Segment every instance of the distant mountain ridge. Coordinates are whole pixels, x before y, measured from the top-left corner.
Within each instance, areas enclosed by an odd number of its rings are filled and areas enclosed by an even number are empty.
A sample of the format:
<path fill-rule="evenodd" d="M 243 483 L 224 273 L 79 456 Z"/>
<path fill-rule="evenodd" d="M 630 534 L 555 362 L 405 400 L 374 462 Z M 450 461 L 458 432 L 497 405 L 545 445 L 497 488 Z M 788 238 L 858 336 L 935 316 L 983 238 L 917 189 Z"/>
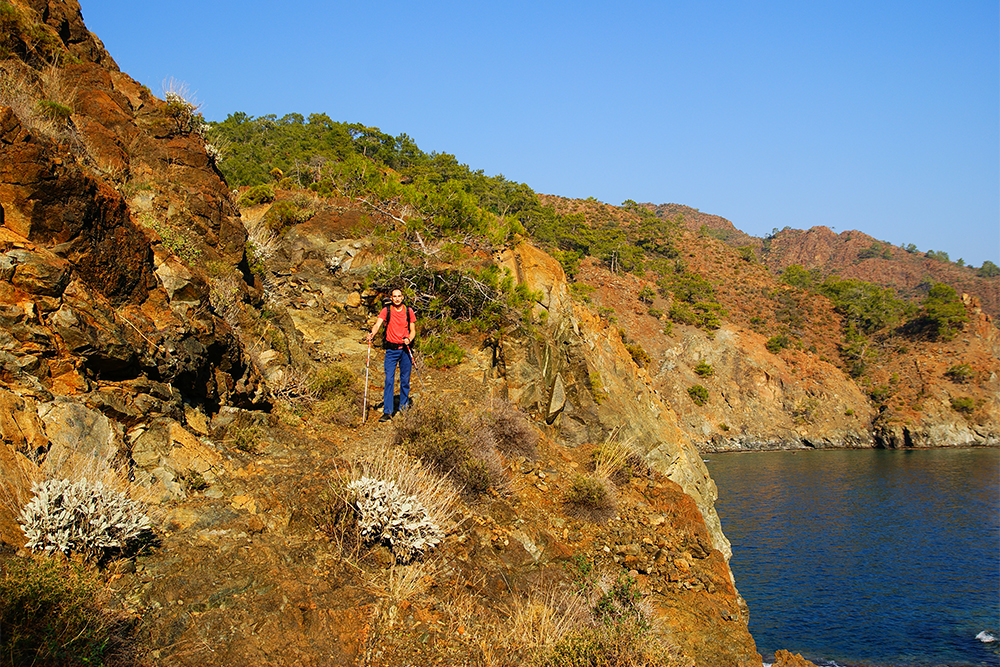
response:
<path fill-rule="evenodd" d="M 959 266 L 955 263 L 927 257 L 924 253 L 907 251 L 902 248 L 880 241 L 860 231 L 850 230 L 838 234 L 826 227 L 819 226 L 804 230 L 785 229 L 760 243 L 762 259 L 768 267 L 777 272 L 797 263 L 807 269 L 817 268 L 825 275 L 835 274 L 845 278 L 855 278 L 895 289 L 900 296 L 907 298 L 923 297 L 933 282 L 941 282 L 953 286 L 957 292 L 970 294 L 980 299 L 984 311 L 996 319 L 1000 311 L 1000 279 L 977 276 L 976 268 Z"/>
<path fill-rule="evenodd" d="M 808 270 L 817 269 L 824 277 L 832 275 L 862 280 L 894 289 L 899 296 L 910 300 L 922 298 L 933 283 L 942 282 L 955 288 L 957 292 L 969 294 L 978 298 L 984 311 L 996 320 L 1000 317 L 1000 278 L 978 276 L 976 268 L 941 260 L 882 241 L 860 231 L 852 230 L 836 233 L 827 227 L 818 226 L 805 230 L 785 228 L 763 239 L 743 232 L 727 219 L 717 215 L 707 214 L 695 208 L 674 203 L 656 205 L 644 203 L 661 218 L 675 220 L 681 215 L 683 228 L 717 238 L 733 247 L 750 246 L 765 265 L 777 274 L 792 265 L 799 265 Z"/>

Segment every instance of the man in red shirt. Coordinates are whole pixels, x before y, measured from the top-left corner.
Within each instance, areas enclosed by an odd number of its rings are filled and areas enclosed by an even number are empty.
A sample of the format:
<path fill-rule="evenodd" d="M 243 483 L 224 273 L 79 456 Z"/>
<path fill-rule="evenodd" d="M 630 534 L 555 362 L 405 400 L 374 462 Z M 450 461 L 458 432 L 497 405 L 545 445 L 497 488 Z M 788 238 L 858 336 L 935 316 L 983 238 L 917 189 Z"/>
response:
<path fill-rule="evenodd" d="M 412 358 L 409 347 L 415 336 L 415 315 L 412 309 L 403 304 L 404 295 L 400 289 L 395 288 L 390 292 L 391 304 L 381 311 L 367 339 L 370 344 L 384 322 L 387 322 L 385 342 L 385 360 L 384 364 L 385 376 L 383 414 L 379 419 L 380 423 L 389 421 L 393 415 L 395 374 L 398 365 L 400 373 L 400 397 L 399 406 L 400 410 L 408 408 L 409 402 L 410 378 L 412 367 Z"/>

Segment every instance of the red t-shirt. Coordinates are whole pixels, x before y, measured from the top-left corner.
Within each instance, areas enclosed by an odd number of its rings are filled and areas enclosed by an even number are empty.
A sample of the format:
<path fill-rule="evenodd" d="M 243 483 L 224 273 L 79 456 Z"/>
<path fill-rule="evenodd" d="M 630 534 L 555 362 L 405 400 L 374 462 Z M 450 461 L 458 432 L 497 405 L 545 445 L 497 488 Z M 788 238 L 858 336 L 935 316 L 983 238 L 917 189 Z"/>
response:
<path fill-rule="evenodd" d="M 404 310 L 400 311 L 393 310 L 392 318 L 388 318 L 388 306 L 383 308 L 378 317 L 386 322 L 386 338 L 390 343 L 399 344 L 403 344 L 403 339 L 409 335 L 409 322 L 415 322 L 415 314 L 413 310 L 407 306 L 403 306 Z"/>

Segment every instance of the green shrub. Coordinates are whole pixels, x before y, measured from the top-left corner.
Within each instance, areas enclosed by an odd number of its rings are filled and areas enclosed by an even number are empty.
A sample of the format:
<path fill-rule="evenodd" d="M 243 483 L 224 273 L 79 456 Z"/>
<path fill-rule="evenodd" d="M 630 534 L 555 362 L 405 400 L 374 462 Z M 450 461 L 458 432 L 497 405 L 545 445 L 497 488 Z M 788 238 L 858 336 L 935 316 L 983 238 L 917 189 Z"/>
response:
<path fill-rule="evenodd" d="M 709 392 L 704 386 L 697 384 L 688 388 L 687 391 L 691 399 L 696 405 L 701 406 L 705 405 L 709 398 Z"/>
<path fill-rule="evenodd" d="M 697 320 L 696 314 L 687 304 L 679 303 L 674 303 L 668 311 L 668 317 L 674 322 L 679 324 L 690 325 L 696 324 Z"/>
<path fill-rule="evenodd" d="M 776 335 L 778 336 L 773 336 L 766 341 L 765 346 L 767 350 L 773 354 L 777 354 L 783 349 L 791 347 L 792 343 L 788 337 L 784 335 Z"/>
<path fill-rule="evenodd" d="M 360 380 L 354 372 L 342 365 L 333 364 L 316 371 L 309 380 L 309 391 L 318 402 L 313 407 L 313 414 L 326 421 L 346 426 L 352 425 L 361 414 L 364 397 Z"/>
<path fill-rule="evenodd" d="M 953 287 L 942 283 L 934 283 L 922 303 L 922 307 L 916 318 L 910 323 L 913 328 L 927 332 L 936 340 L 951 340 L 968 320 L 964 305 Z"/>
<path fill-rule="evenodd" d="M 1000 275 L 1000 268 L 994 263 L 988 260 L 987 259 L 977 271 L 977 276 L 987 278 L 994 277 Z"/>
<path fill-rule="evenodd" d="M 644 368 L 648 366 L 651 360 L 648 354 L 640 344 L 636 343 L 626 343 L 625 346 L 631 357 L 640 368 Z"/>
<path fill-rule="evenodd" d="M 279 234 L 289 227 L 307 221 L 312 215 L 312 211 L 294 202 L 285 200 L 281 200 L 274 203 L 264 216 L 264 222 L 267 228 L 272 231 Z"/>
<path fill-rule="evenodd" d="M 954 382 L 959 383 L 965 383 L 973 376 L 973 372 L 971 368 L 968 364 L 963 363 L 952 366 L 945 371 L 945 375 Z"/>
<path fill-rule="evenodd" d="M 495 440 L 489 429 L 476 428 L 475 419 L 464 419 L 457 406 L 432 399 L 403 411 L 393 421 L 392 444 L 405 448 L 409 454 L 416 457 L 440 474 L 449 476 L 467 495 L 479 495 L 502 481 L 504 475 Z"/>
<path fill-rule="evenodd" d="M 247 207 L 275 201 L 275 194 L 273 188 L 269 185 L 264 184 L 251 187 L 240 196 L 238 203 L 240 207 Z"/>
<path fill-rule="evenodd" d="M 309 378 L 309 388 L 314 397 L 320 400 L 325 400 L 342 395 L 353 395 L 357 393 L 358 387 L 358 381 L 356 376 L 348 367 L 338 364 L 333 364 L 320 369 Z"/>
<path fill-rule="evenodd" d="M 711 377 L 714 373 L 714 368 L 703 359 L 702 359 L 694 369 L 694 372 L 701 377 Z"/>
<path fill-rule="evenodd" d="M 265 434 L 262 428 L 258 424 L 250 423 L 245 425 L 233 424 L 227 428 L 226 434 L 228 442 L 240 451 L 253 455 L 258 454 L 265 441 Z"/>
<path fill-rule="evenodd" d="M 4 666 L 55 665 L 76 666 L 114 664 L 123 665 L 136 664 L 133 646 L 134 620 L 114 606 L 111 594 L 97 572 L 80 564 L 39 556 L 27 558 L 9 558 L 4 562 L 0 589 L 0 625 Z"/>
<path fill-rule="evenodd" d="M 963 414 L 971 414 L 975 408 L 975 401 L 970 397 L 952 397 L 950 401 L 952 409 Z"/>
<path fill-rule="evenodd" d="M 197 243 L 185 229 L 178 230 L 166 223 L 160 221 L 151 214 L 144 213 L 139 216 L 139 223 L 143 226 L 153 229 L 160 237 L 163 245 L 175 255 L 189 265 L 194 265 L 203 252 Z"/>
<path fill-rule="evenodd" d="M 0 58 L 7 58 L 13 55 L 21 25 L 21 18 L 20 14 L 16 8 L 7 2 L 0 2 Z"/>
<path fill-rule="evenodd" d="M 781 274 L 781 278 L 783 282 L 791 286 L 803 289 L 811 289 L 818 285 L 822 276 L 817 269 L 807 270 L 800 265 L 789 265 Z"/>
<path fill-rule="evenodd" d="M 756 263 L 756 255 L 753 248 L 750 246 L 741 246 L 736 249 L 741 259 L 749 263 Z"/>
<path fill-rule="evenodd" d="M 433 368 L 440 369 L 451 368 L 461 363 L 464 359 L 466 353 L 464 349 L 455 343 L 439 336 L 427 338 L 418 339 L 417 346 L 422 353 L 426 363 Z"/>
<path fill-rule="evenodd" d="M 646 304 L 651 304 L 656 296 L 656 292 L 648 284 L 639 291 L 638 295 L 638 299 L 642 302 Z"/>
<path fill-rule="evenodd" d="M 595 402 L 599 404 L 604 400 L 605 394 L 603 390 L 603 381 L 599 372 L 597 371 L 590 371 L 588 374 L 589 386 L 591 395 Z"/>
<path fill-rule="evenodd" d="M 883 244 L 878 241 L 873 240 L 870 246 L 860 251 L 858 255 L 858 260 L 862 260 L 872 258 L 892 259 L 892 255 L 891 246 L 887 244 Z"/>
<path fill-rule="evenodd" d="M 909 305 L 896 297 L 894 290 L 878 286 L 864 281 L 853 279 L 842 280 L 836 277 L 830 277 L 819 286 L 819 291 L 830 299 L 838 313 L 844 317 L 845 328 L 853 325 L 861 333 L 866 335 L 871 334 L 886 327 L 896 325 L 911 309 Z"/>
<path fill-rule="evenodd" d="M 872 401 L 877 404 L 884 404 L 893 395 L 893 391 L 889 386 L 883 385 L 876 385 L 869 390 L 868 394 Z"/>

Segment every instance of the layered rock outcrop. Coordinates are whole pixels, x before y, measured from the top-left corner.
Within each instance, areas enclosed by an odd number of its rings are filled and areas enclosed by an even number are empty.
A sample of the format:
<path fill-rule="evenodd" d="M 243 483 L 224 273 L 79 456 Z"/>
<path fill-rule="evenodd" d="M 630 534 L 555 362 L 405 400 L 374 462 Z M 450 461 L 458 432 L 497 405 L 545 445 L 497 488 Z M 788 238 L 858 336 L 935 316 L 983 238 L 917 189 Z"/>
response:
<path fill-rule="evenodd" d="M 130 457 L 129 434 L 151 419 L 185 423 L 185 405 L 210 415 L 224 405 L 265 406 L 267 401 L 262 379 L 230 325 L 215 314 L 205 273 L 186 264 L 175 253 L 203 256 L 238 278 L 245 235 L 224 182 L 211 168 L 202 139 L 189 127 L 178 127 L 169 107 L 119 71 L 98 41 L 85 30 L 77 3 L 36 2 L 13 5 L 17 19 L 6 38 L 8 49 L 23 56 L 0 61 L 0 246 L 0 373 L 12 410 L 10 424 L 31 424 L 31 438 L 13 436 L 13 429 L 5 429 L 5 458 L 22 469 L 55 472 L 72 440 L 90 457 L 107 461 Z M 39 116 L 39 100 L 56 100 L 70 113 L 55 119 Z M 18 534 L 7 522 L 2 539 L 18 544 Z M 66 423 L 89 425 L 71 436 L 64 436 Z M 39 55 L 39 34 L 49 50 Z M 28 493 L 23 479 L 15 497 Z M 254 287 L 243 283 L 243 296 Z M 63 59 L 76 63 L 58 67 Z"/>

